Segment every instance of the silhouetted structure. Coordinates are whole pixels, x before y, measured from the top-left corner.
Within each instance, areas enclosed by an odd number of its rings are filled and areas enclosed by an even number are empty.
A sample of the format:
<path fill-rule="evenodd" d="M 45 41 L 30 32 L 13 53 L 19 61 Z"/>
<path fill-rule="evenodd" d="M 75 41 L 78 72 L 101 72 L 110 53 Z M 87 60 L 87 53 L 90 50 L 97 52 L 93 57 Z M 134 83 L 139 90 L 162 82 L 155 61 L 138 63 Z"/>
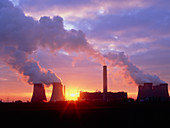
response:
<path fill-rule="evenodd" d="M 34 88 L 32 97 L 31 102 L 45 102 L 48 100 L 46 98 L 45 91 L 44 87 L 42 83 L 34 83 Z"/>
<path fill-rule="evenodd" d="M 103 93 L 99 92 L 80 92 L 80 98 L 79 96 L 78 100 L 83 101 L 102 101 L 103 99 Z M 114 92 L 116 93 L 112 92 L 107 92 L 107 101 L 115 101 L 126 100 L 127 98 L 127 93 L 125 92 Z"/>
<path fill-rule="evenodd" d="M 99 92 L 80 92 L 80 97 L 77 99 L 81 101 L 83 100 L 84 101 L 103 101 L 105 103 L 108 101 L 123 100 L 127 99 L 127 93 L 125 92 L 107 92 L 107 67 L 105 64 L 103 67 L 103 93 Z"/>
<path fill-rule="evenodd" d="M 53 83 L 53 88 L 51 97 L 50 102 L 63 101 L 64 101 L 63 90 L 63 85 L 60 83 L 57 82 Z"/>
<path fill-rule="evenodd" d="M 63 88 L 64 86 L 64 94 L 63 94 L 65 99 L 66 95 L 66 86 L 64 84 Z"/>
<path fill-rule="evenodd" d="M 107 91 L 107 66 L 105 66 L 107 65 L 103 66 L 103 102 L 107 102 L 108 98 Z"/>
<path fill-rule="evenodd" d="M 144 85 L 139 85 L 138 90 L 138 95 L 137 99 L 138 101 L 143 100 L 147 100 L 151 101 L 149 100 L 160 101 L 167 101 L 169 100 L 168 85 L 167 83 L 163 83 L 159 85 L 154 85 L 154 87 L 152 83 L 144 83 Z"/>

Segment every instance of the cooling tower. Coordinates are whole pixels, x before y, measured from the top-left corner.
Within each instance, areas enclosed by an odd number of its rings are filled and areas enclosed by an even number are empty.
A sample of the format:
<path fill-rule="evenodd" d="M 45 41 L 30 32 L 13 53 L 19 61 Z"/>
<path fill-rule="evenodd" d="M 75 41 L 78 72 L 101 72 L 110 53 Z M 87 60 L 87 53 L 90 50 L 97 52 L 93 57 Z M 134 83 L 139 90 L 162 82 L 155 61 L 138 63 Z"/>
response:
<path fill-rule="evenodd" d="M 162 94 L 160 93 L 162 93 L 162 89 L 160 85 L 156 85 L 154 86 L 153 87 L 153 93 L 154 99 L 155 101 L 159 101 Z"/>
<path fill-rule="evenodd" d="M 169 100 L 168 85 L 167 83 L 161 83 L 160 85 L 156 85 L 152 86 L 152 83 L 144 83 L 144 86 L 140 85 L 139 84 L 138 91 L 138 95 L 137 100 L 141 100 L 141 99 L 145 100 L 146 99 L 156 101 L 167 101 Z"/>
<path fill-rule="evenodd" d="M 169 99 L 168 86 L 168 84 L 166 83 L 161 83 L 160 86 L 161 90 L 160 91 L 160 99 L 163 101 L 168 101 Z"/>
<path fill-rule="evenodd" d="M 144 83 L 144 85 L 139 85 L 138 88 L 138 95 L 137 100 L 146 99 L 150 100 L 151 98 L 152 100 L 153 94 L 152 87 L 152 83 Z"/>
<path fill-rule="evenodd" d="M 57 82 L 56 82 L 54 83 L 53 84 L 53 88 L 51 97 L 50 102 L 63 101 L 64 101 L 63 91 L 62 87 L 63 89 L 63 85 L 61 83 Z"/>
<path fill-rule="evenodd" d="M 144 89 L 143 85 L 139 85 L 138 88 L 138 93 L 137 100 L 143 99 L 144 97 L 143 92 L 144 94 L 144 90 L 143 87 Z"/>
<path fill-rule="evenodd" d="M 107 66 L 103 66 L 103 102 L 107 102 Z"/>
<path fill-rule="evenodd" d="M 149 99 L 153 97 L 152 86 L 154 84 L 150 83 L 144 83 L 144 87 L 143 90 L 144 88 L 143 97 L 145 98 L 149 98 Z"/>
<path fill-rule="evenodd" d="M 45 102 L 48 100 L 46 98 L 45 91 L 44 87 L 42 83 L 34 83 L 34 88 L 32 97 L 31 102 Z"/>

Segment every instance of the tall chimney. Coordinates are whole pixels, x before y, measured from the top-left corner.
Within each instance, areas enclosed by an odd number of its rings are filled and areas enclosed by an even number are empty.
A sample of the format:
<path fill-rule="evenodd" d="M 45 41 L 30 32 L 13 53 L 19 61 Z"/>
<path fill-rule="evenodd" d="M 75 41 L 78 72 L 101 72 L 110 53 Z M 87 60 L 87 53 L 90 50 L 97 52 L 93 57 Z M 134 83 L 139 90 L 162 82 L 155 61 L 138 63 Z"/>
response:
<path fill-rule="evenodd" d="M 63 101 L 64 101 L 63 90 L 63 84 L 62 86 L 61 82 L 56 82 L 54 83 L 53 84 L 53 88 L 51 97 L 50 102 Z"/>
<path fill-rule="evenodd" d="M 64 84 L 64 98 L 66 101 L 66 86 Z"/>
<path fill-rule="evenodd" d="M 107 66 L 105 64 L 103 67 L 103 102 L 106 103 L 108 99 L 106 98 L 108 98 L 107 95 Z"/>
<path fill-rule="evenodd" d="M 48 100 L 46 98 L 45 91 L 44 87 L 42 83 L 34 83 L 34 88 L 32 97 L 31 102 L 45 102 Z"/>

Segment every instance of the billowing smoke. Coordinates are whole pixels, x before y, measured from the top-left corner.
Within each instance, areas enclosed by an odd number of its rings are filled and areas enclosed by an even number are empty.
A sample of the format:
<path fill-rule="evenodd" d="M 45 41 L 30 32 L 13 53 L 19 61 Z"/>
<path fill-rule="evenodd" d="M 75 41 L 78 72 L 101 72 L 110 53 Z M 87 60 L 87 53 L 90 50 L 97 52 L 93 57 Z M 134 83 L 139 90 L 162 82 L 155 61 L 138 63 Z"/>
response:
<path fill-rule="evenodd" d="M 89 43 L 85 40 L 85 34 L 81 31 L 77 31 L 73 29 L 69 31 L 65 30 L 63 26 L 63 19 L 59 16 L 54 17 L 52 18 L 44 16 L 45 17 L 41 17 L 39 21 L 34 20 L 32 17 L 26 16 L 22 10 L 17 7 L 14 7 L 12 3 L 7 0 L 1 0 L 0 3 L 0 53 L 1 59 L 13 69 L 17 70 L 21 74 L 28 77 L 28 81 L 31 85 L 31 83 L 43 83 L 48 85 L 54 82 L 60 82 L 60 79 L 56 75 L 56 74 L 49 70 L 46 70 L 41 67 L 38 62 L 34 60 L 29 58 L 30 55 L 40 47 L 49 48 L 52 52 L 57 50 L 62 49 L 70 53 L 73 52 L 85 52 L 88 56 L 92 56 L 97 59 L 102 63 L 104 62 L 100 53 L 94 50 Z"/>
<path fill-rule="evenodd" d="M 130 76 L 138 85 L 145 82 L 152 82 L 156 84 L 163 82 L 159 77 L 153 75 L 145 74 L 133 64 L 129 61 L 127 56 L 122 52 L 114 52 L 106 54 L 103 57 L 100 52 L 96 51 L 92 47 L 87 41 L 83 32 L 72 29 L 73 30 L 65 30 L 63 24 L 63 20 L 60 16 L 56 16 L 52 18 L 44 16 L 45 17 L 41 17 L 39 21 L 35 20 L 31 17 L 25 15 L 23 11 L 17 7 L 14 7 L 12 3 L 7 0 L 0 0 L 0 52 L 1 60 L 7 64 L 13 69 L 17 71 L 21 74 L 28 77 L 28 83 L 43 83 L 49 85 L 54 82 L 58 82 L 62 81 L 56 76 L 56 74 L 49 70 L 44 69 L 40 66 L 38 62 L 34 60 L 29 58 L 31 54 L 35 51 L 40 47 L 44 48 L 48 48 L 52 51 L 54 51 L 62 49 L 70 53 L 75 52 L 83 52 L 90 56 L 94 58 L 102 64 L 105 64 L 104 58 L 111 63 L 113 67 L 117 66 L 122 67 L 126 70 L 126 74 Z"/>
<path fill-rule="evenodd" d="M 125 75 L 129 76 L 134 80 L 136 84 L 142 84 L 147 82 L 151 82 L 156 85 L 160 85 L 158 84 L 163 83 L 165 82 L 161 80 L 160 79 L 158 76 L 154 75 L 146 74 L 143 72 L 132 63 L 129 61 L 128 56 L 125 55 L 124 52 L 109 52 L 109 53 L 104 55 L 105 57 L 110 63 L 112 67 L 117 67 L 115 66 L 123 68 L 125 71 Z"/>

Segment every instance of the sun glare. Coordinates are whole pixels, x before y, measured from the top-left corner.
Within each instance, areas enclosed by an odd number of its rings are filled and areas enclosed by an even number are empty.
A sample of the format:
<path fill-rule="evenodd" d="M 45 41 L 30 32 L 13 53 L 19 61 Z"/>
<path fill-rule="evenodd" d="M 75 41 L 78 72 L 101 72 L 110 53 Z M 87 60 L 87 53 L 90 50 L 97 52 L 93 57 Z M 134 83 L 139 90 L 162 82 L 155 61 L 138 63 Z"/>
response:
<path fill-rule="evenodd" d="M 68 100 L 75 100 L 73 101 L 78 100 L 79 94 L 80 93 L 72 93 L 67 97 L 65 98 Z"/>
<path fill-rule="evenodd" d="M 74 90 L 69 90 L 68 92 L 67 90 L 66 96 L 66 100 L 75 100 L 73 101 L 78 100 L 79 94 L 79 92 Z"/>

